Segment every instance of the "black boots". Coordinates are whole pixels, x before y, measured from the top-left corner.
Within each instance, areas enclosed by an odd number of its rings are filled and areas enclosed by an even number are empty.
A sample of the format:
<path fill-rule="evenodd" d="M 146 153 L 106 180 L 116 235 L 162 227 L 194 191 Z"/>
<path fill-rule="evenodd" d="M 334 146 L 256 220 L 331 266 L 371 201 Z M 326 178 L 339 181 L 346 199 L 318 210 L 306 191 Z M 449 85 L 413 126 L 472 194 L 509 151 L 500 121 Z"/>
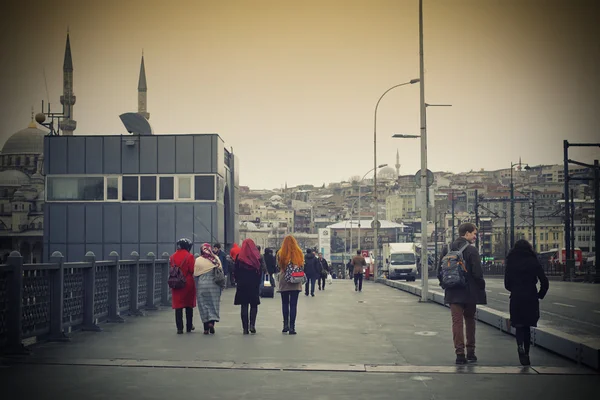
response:
<path fill-rule="evenodd" d="M 286 333 L 289 332 L 290 329 L 289 324 L 287 320 L 284 320 L 283 322 L 283 326 L 282 333 Z"/>
<path fill-rule="evenodd" d="M 257 315 L 258 309 L 256 308 L 251 308 L 250 310 L 250 314 L 249 329 L 250 333 L 255 334 L 256 332 L 255 326 L 256 322 Z"/>
<path fill-rule="evenodd" d="M 528 352 L 526 351 L 522 345 L 518 345 L 518 350 L 519 360 L 522 366 L 530 366 L 530 360 Z"/>
<path fill-rule="evenodd" d="M 249 324 L 248 315 L 242 312 L 241 319 L 242 319 L 243 333 L 245 335 L 249 334 Z"/>
<path fill-rule="evenodd" d="M 456 357 L 456 364 L 459 365 L 463 365 L 467 364 L 467 359 L 464 354 L 457 354 Z"/>
<path fill-rule="evenodd" d="M 293 323 L 290 324 L 289 335 L 296 335 L 295 326 L 295 324 Z"/>

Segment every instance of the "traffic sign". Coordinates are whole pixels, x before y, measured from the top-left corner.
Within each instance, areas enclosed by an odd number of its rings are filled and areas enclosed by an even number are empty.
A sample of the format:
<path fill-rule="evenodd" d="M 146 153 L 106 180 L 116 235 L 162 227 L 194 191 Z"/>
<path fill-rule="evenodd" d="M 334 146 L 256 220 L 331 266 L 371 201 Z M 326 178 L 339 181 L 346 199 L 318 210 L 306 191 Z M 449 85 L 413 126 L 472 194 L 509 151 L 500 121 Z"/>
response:
<path fill-rule="evenodd" d="M 427 187 L 431 187 L 434 182 L 434 176 L 432 171 L 428 169 L 427 170 Z M 418 187 L 421 187 L 421 170 L 419 170 L 415 175 L 415 182 Z"/>
<path fill-rule="evenodd" d="M 380 229 L 381 227 L 381 223 L 378 219 L 377 222 L 377 226 L 375 226 L 375 221 L 374 219 L 371 223 L 371 228 L 374 229 Z"/>

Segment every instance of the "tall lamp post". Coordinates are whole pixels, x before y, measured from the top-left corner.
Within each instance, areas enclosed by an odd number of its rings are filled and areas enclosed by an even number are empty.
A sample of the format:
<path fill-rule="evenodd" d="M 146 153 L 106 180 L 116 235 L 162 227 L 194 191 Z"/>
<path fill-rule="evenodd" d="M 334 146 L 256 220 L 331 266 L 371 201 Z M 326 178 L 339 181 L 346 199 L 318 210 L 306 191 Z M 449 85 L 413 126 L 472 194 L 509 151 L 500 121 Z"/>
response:
<path fill-rule="evenodd" d="M 375 172 L 373 182 L 373 189 L 375 208 L 375 213 L 373 225 L 374 229 L 374 250 L 373 257 L 375 261 L 374 266 L 374 276 L 373 280 L 375 281 L 377 276 L 378 246 L 378 231 L 379 227 L 378 212 L 378 204 L 377 181 L 377 175 Z M 376 104 L 374 112 L 374 157 L 373 170 L 377 170 L 377 157 L 376 153 L 377 147 L 377 113 L 379 104 L 385 95 L 392 90 L 399 87 L 420 82 L 420 79 L 411 79 L 410 81 L 390 87 L 381 95 Z"/>
<path fill-rule="evenodd" d="M 377 174 L 376 169 L 379 169 L 388 166 L 388 164 L 382 164 L 380 165 L 379 165 L 375 168 L 370 170 L 363 176 L 359 182 L 358 201 L 358 234 L 357 238 L 358 244 L 357 243 L 358 249 L 359 250 L 361 250 L 360 240 L 361 238 L 361 186 L 362 182 L 368 174 L 374 171 L 375 171 L 375 177 Z M 377 213 L 377 203 L 376 205 L 376 215 Z M 351 246 L 352 248 L 352 243 Z"/>
<path fill-rule="evenodd" d="M 511 163 L 510 174 L 510 203 L 511 219 L 510 226 L 511 230 L 510 235 L 510 248 L 514 247 L 515 237 L 514 238 L 515 231 L 515 209 L 514 211 L 515 206 L 514 191 L 513 174 L 513 170 L 515 166 L 519 166 L 519 170 L 521 170 L 521 166 L 522 164 L 520 160 L 518 163 Z M 527 165 L 525 165 L 524 169 L 528 170 L 531 168 Z"/>

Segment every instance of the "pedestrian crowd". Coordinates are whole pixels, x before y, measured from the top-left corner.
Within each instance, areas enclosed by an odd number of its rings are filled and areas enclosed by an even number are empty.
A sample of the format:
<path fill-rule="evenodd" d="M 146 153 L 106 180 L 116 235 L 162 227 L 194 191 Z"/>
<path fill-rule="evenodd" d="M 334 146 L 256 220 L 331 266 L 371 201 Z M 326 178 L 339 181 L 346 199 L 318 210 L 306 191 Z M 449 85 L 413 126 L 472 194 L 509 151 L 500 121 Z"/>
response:
<path fill-rule="evenodd" d="M 282 332 L 295 336 L 298 300 L 303 287 L 305 296 L 315 296 L 315 286 L 324 291 L 331 278 L 332 270 L 322 254 L 316 254 L 309 248 L 304 254 L 293 235 L 285 236 L 280 249 L 274 254 L 273 249 L 266 248 L 263 255 L 252 239 L 243 240 L 241 247 L 234 243 L 228 254 L 224 252 L 221 245 L 204 243 L 197 259 L 191 254 L 192 242 L 188 239 L 180 239 L 177 243 L 177 251 L 170 257 L 169 285 L 172 290 L 172 307 L 175 311 L 177 333 L 182 334 L 184 329 L 183 312 L 185 308 L 187 333 L 193 331 L 193 308 L 198 307 L 205 335 L 215 334 L 215 325 L 220 321 L 219 310 L 222 290 L 230 286 L 236 288 L 234 305 L 239 305 L 243 335 L 256 334 L 256 323 L 261 297 L 272 297 L 275 286 L 281 298 L 283 326 Z M 437 273 L 440 285 L 445 291 L 444 303 L 450 306 L 452 333 L 457 365 L 478 361 L 475 353 L 477 305 L 487 304 L 486 287 L 479 252 L 475 246 L 478 230 L 473 223 L 464 223 L 459 226 L 459 237 L 443 250 Z M 520 363 L 526 366 L 530 364 L 531 327 L 536 327 L 540 316 L 539 300 L 544 298 L 549 288 L 549 283 L 532 247 L 526 240 L 518 240 L 507 255 L 504 284 L 510 295 L 510 321 L 516 332 L 517 350 Z M 363 288 L 363 277 L 366 261 L 359 250 L 348 264 L 354 278 L 355 291 L 361 292 Z"/>

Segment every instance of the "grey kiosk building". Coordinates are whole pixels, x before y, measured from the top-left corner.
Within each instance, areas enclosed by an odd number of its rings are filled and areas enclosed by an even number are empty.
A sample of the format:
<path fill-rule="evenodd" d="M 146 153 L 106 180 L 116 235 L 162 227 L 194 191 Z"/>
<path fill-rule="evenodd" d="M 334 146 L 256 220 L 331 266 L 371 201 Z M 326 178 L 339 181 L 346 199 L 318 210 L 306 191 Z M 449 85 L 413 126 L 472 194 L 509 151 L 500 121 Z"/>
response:
<path fill-rule="evenodd" d="M 216 134 L 172 134 L 166 135 L 55 136 L 46 136 L 44 144 L 44 159 L 46 176 L 44 220 L 44 262 L 48 261 L 51 254 L 57 250 L 65 256 L 65 261 L 82 261 L 87 251 L 92 251 L 98 259 L 107 259 L 113 250 L 126 257 L 136 250 L 142 257 L 151 252 L 159 256 L 164 252 L 173 253 L 177 238 L 187 237 L 194 241 L 194 251 L 198 251 L 202 243 L 219 241 L 227 247 L 239 239 L 238 221 L 239 211 L 239 166 L 235 155 L 226 149 L 223 140 Z"/>

